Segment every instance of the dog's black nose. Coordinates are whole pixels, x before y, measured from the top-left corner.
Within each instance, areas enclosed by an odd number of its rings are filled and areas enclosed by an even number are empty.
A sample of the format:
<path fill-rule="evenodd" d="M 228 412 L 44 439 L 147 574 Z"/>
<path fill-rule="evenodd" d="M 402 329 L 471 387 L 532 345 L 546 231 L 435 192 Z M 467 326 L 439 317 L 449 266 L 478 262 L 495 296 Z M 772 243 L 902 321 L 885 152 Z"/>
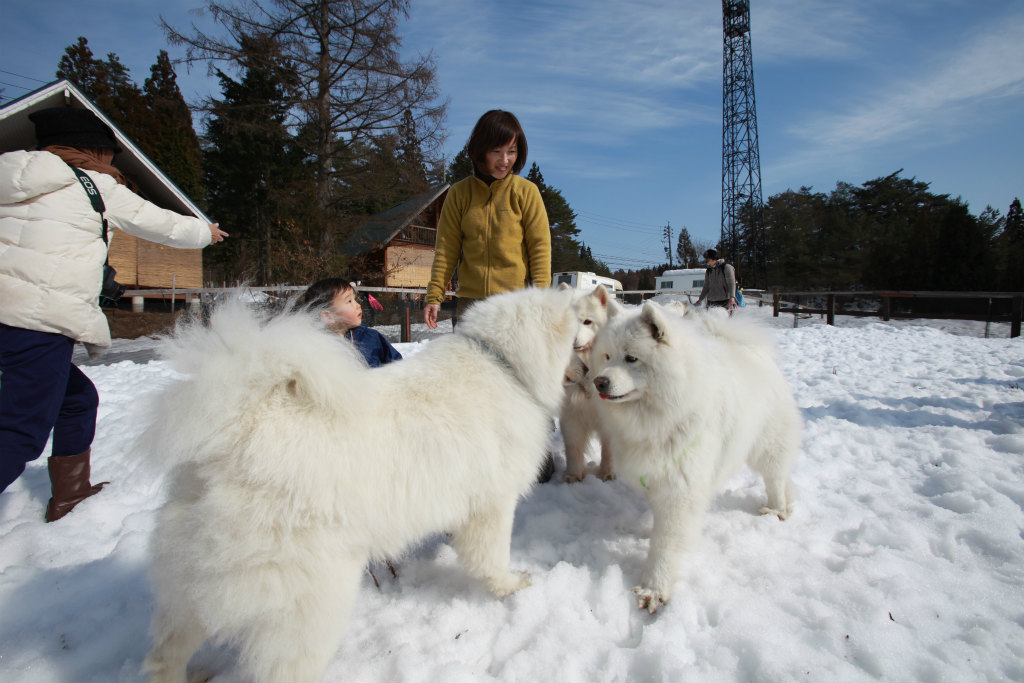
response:
<path fill-rule="evenodd" d="M 594 384 L 598 391 L 603 394 L 606 394 L 610 384 L 608 377 L 600 376 L 594 379 Z"/>

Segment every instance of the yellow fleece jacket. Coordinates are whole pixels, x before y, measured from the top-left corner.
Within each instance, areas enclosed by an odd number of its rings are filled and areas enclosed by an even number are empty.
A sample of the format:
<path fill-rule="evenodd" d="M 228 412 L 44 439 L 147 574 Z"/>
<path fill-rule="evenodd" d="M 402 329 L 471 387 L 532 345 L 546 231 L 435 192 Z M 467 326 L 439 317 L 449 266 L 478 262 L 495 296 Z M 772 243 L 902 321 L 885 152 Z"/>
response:
<path fill-rule="evenodd" d="M 535 184 L 515 174 L 510 174 L 503 179 L 494 181 L 489 187 L 481 178 L 471 176 L 456 183 L 449 190 L 441 211 L 430 281 L 427 288 L 426 303 L 440 304 L 444 298 L 445 286 L 459 266 L 459 297 L 484 298 L 493 294 L 519 289 L 531 284 L 538 287 L 549 287 L 551 279 L 551 241 L 548 219 L 539 190 Z"/>

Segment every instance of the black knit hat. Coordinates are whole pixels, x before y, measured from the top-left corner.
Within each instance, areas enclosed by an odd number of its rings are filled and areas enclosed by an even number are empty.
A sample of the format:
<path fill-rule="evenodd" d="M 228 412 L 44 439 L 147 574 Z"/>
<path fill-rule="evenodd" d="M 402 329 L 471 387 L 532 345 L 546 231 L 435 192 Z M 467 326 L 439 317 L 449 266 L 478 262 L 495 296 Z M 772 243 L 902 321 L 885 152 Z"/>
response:
<path fill-rule="evenodd" d="M 35 126 L 37 142 L 40 149 L 50 145 L 61 145 L 79 148 L 112 149 L 116 153 L 123 151 L 116 142 L 112 129 L 89 110 L 69 107 L 58 107 L 39 110 L 28 115 Z"/>

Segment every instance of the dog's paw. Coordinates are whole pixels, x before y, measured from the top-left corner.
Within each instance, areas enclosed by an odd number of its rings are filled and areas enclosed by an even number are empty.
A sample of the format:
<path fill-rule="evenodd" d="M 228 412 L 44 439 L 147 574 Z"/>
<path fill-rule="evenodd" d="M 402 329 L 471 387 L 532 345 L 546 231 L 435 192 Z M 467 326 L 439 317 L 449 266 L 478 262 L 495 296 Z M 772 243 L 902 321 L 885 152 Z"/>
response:
<path fill-rule="evenodd" d="M 496 597 L 503 598 L 531 585 L 530 573 L 524 571 L 519 572 L 511 572 L 500 579 L 492 579 L 489 583 L 489 587 L 491 591 Z"/>
<path fill-rule="evenodd" d="M 574 473 L 566 472 L 563 476 L 563 481 L 566 483 L 577 483 L 582 481 L 586 477 L 585 473 Z"/>
<path fill-rule="evenodd" d="M 760 514 L 765 515 L 775 514 L 779 520 L 784 521 L 792 514 L 792 509 L 788 508 L 785 510 L 779 510 L 768 507 L 762 507 L 759 511 Z"/>
<path fill-rule="evenodd" d="M 646 610 L 652 615 L 656 613 L 658 609 L 668 601 L 668 597 L 663 595 L 660 591 L 643 586 L 635 586 L 632 591 L 637 595 L 638 610 Z"/>
<path fill-rule="evenodd" d="M 601 480 L 606 482 L 616 480 L 617 476 L 614 472 L 602 473 L 598 472 L 598 476 Z"/>

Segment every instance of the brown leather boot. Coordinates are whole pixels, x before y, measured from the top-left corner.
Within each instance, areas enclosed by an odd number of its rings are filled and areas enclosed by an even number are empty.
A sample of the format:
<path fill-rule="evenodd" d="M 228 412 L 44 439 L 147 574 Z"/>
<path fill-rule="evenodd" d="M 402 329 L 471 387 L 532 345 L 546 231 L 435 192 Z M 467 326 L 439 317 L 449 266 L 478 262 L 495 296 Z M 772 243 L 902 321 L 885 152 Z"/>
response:
<path fill-rule="evenodd" d="M 90 448 L 83 452 L 75 455 L 48 458 L 48 469 L 51 482 L 52 496 L 47 505 L 45 516 L 46 522 L 53 522 L 63 517 L 84 499 L 99 492 L 108 481 L 95 485 L 90 484 Z"/>

